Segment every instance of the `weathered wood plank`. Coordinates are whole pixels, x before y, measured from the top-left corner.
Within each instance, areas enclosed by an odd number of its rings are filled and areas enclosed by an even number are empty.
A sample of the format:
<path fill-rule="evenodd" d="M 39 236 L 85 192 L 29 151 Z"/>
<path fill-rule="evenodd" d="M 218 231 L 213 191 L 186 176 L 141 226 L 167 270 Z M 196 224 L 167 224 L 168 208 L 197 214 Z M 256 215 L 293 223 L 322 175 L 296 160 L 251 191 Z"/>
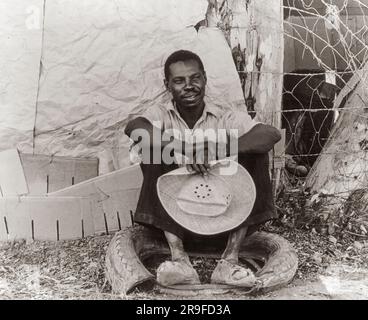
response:
<path fill-rule="evenodd" d="M 8 240 L 8 236 L 6 226 L 4 217 L 5 218 L 6 218 L 5 209 L 5 202 L 0 200 L 0 241 L 6 241 Z"/>
<path fill-rule="evenodd" d="M 102 201 L 105 197 L 101 196 L 100 192 L 97 189 L 94 183 L 93 184 L 94 178 L 89 181 L 83 182 L 79 184 L 58 191 L 53 193 L 48 194 L 49 197 L 60 197 L 67 196 L 65 197 L 72 196 L 70 197 L 76 196 L 87 197 L 91 202 L 91 210 L 93 218 L 94 232 L 103 233 L 108 232 L 105 227 L 105 223 L 104 212 L 103 208 Z"/>
<path fill-rule="evenodd" d="M 126 190 L 140 188 L 142 184 L 143 178 L 141 170 L 139 165 L 134 165 L 129 167 L 125 168 L 103 175 L 94 178 L 64 189 L 49 193 L 48 196 L 52 197 L 65 196 L 75 196 L 86 197 L 91 196 L 95 194 L 99 194 L 103 197 L 107 196 L 109 192 L 113 192 L 119 190 Z"/>
<path fill-rule="evenodd" d="M 3 197 L 8 196 L 23 195 L 28 194 L 28 188 L 23 169 L 22 165 L 20 160 L 18 151 L 15 149 L 0 152 L 0 191 Z"/>
<path fill-rule="evenodd" d="M 82 160 L 82 159 L 75 162 L 75 174 L 73 184 L 77 184 L 81 182 L 86 181 L 98 176 L 99 174 L 98 167 L 99 169 L 99 163 L 98 159 L 90 160 Z"/>
<path fill-rule="evenodd" d="M 61 240 L 68 240 L 77 239 L 82 237 L 82 225 L 81 223 L 82 217 L 86 218 L 86 215 L 83 216 L 83 207 L 81 202 L 85 199 L 77 198 L 67 198 L 63 197 L 57 198 L 50 198 L 46 197 L 42 199 L 41 198 L 29 199 L 27 204 L 30 210 L 30 214 L 31 218 L 34 222 L 34 238 L 38 240 L 48 240 L 52 241 Z"/>
<path fill-rule="evenodd" d="M 21 154 L 21 158 L 27 182 L 29 187 L 30 195 L 43 195 L 47 193 L 56 191 L 97 176 L 98 174 L 98 159 L 85 159 L 62 157 L 56 157 L 43 155 Z"/>
<path fill-rule="evenodd" d="M 7 197 L 0 200 L 4 203 L 5 215 L 7 221 L 8 233 L 8 239 L 11 240 L 32 239 L 32 228 L 30 214 L 29 210 L 28 205 L 23 202 L 22 198 L 14 197 Z"/>
<path fill-rule="evenodd" d="M 48 203 L 47 205 L 37 202 L 33 201 L 26 203 L 28 209 L 30 213 L 31 219 L 33 223 L 34 228 L 33 232 L 34 232 L 33 236 L 35 240 L 48 241 L 58 241 L 57 230 L 57 216 L 60 210 L 60 203 L 56 203 L 56 209 L 54 204 Z"/>
<path fill-rule="evenodd" d="M 92 218 L 90 199 L 75 197 L 60 197 L 56 198 L 44 197 L 8 197 L 0 199 L 0 208 L 2 208 L 0 214 L 1 218 L 5 217 L 7 222 L 8 240 L 31 239 L 52 241 L 77 239 L 94 233 L 93 216 Z M 84 231 L 82 231 L 82 218 L 84 222 Z M 2 226 L 0 232 L 4 234 Z M 0 239 L 5 240 L 4 235 Z"/>
<path fill-rule="evenodd" d="M 30 154 L 20 154 L 21 159 L 25 175 L 29 189 L 29 195 L 43 195 L 47 193 L 48 186 L 49 166 L 49 157 L 43 156 L 34 156 Z"/>
<path fill-rule="evenodd" d="M 93 201 L 93 217 L 95 232 L 102 233 L 116 231 L 121 228 L 131 226 L 131 218 L 130 213 L 135 211 L 143 179 L 142 173 L 139 165 L 133 166 L 100 176 L 65 189 L 54 192 L 49 194 L 50 197 L 71 196 L 87 197 Z"/>
<path fill-rule="evenodd" d="M 116 201 L 115 206 L 116 204 L 116 209 L 119 213 L 119 214 L 121 221 L 121 225 L 124 226 L 126 225 L 129 226 L 133 224 L 132 220 L 132 216 L 134 213 L 139 199 L 140 191 L 140 187 L 139 189 L 135 189 L 129 190 L 126 194 L 126 201 L 122 202 L 123 201 Z"/>
<path fill-rule="evenodd" d="M 68 240 L 82 238 L 82 225 L 81 220 L 82 222 L 83 212 L 82 199 L 78 199 L 70 201 L 65 201 L 63 205 L 60 206 L 60 210 L 57 217 L 58 225 L 58 233 L 59 240 Z"/>
<path fill-rule="evenodd" d="M 53 159 L 51 163 L 50 161 L 49 169 L 48 192 L 53 192 L 68 187 L 72 185 L 73 178 L 75 175 L 75 161 L 65 162 L 67 161 L 60 161 Z"/>
<path fill-rule="evenodd" d="M 106 225 L 105 228 L 107 228 L 108 232 L 112 232 L 120 230 L 119 225 L 119 220 L 117 214 L 118 211 L 115 208 L 115 203 L 114 199 L 118 196 L 118 192 L 112 192 L 114 193 L 110 193 L 110 198 L 107 200 L 102 202 L 103 210 L 105 216 L 103 217 L 107 220 L 105 221 Z M 118 200 L 120 201 L 124 201 L 126 200 L 123 195 L 123 198 Z"/>
<path fill-rule="evenodd" d="M 104 211 L 106 215 L 109 231 L 117 231 L 125 227 L 132 225 L 131 214 L 134 213 L 138 200 L 140 189 L 133 189 L 129 190 L 118 191 L 113 193 L 110 201 L 104 202 Z"/>
<path fill-rule="evenodd" d="M 93 218 L 94 202 L 89 199 L 82 199 L 81 202 L 82 218 L 81 216 L 82 232 L 82 238 L 85 237 L 91 236 L 95 234 L 95 229 L 94 222 Z"/>

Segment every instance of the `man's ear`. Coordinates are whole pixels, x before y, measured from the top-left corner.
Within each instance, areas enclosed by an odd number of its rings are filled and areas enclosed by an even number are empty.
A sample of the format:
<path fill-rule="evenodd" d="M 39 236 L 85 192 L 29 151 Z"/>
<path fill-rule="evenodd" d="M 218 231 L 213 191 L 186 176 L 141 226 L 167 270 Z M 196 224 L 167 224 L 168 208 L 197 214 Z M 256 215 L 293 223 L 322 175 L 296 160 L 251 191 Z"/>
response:
<path fill-rule="evenodd" d="M 203 71 L 204 81 L 205 79 L 205 84 L 207 84 L 207 76 L 205 71 Z"/>

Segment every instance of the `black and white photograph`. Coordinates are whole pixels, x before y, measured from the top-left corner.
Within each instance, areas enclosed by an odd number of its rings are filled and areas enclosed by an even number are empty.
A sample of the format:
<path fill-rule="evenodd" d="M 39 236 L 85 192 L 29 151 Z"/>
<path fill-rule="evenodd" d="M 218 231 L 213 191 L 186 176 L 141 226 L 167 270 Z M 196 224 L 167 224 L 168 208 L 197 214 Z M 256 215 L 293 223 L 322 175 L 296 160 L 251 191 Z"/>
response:
<path fill-rule="evenodd" d="M 248 303 L 257 300 L 368 300 L 368 0 L 0 0 L 0 300 L 94 300 L 135 302 L 132 312 L 139 318 L 161 317 L 222 316 L 229 319 L 235 312 L 230 302 Z M 175 307 L 164 302 L 175 301 Z"/>

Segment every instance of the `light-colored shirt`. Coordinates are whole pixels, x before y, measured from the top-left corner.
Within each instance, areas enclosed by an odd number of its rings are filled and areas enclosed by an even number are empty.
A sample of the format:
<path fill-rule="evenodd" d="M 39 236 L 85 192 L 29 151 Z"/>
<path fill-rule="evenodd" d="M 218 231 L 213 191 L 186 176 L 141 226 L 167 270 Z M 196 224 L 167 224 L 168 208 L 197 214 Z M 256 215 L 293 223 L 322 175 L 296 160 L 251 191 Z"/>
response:
<path fill-rule="evenodd" d="M 165 131 L 169 131 L 173 129 L 179 130 L 184 138 L 186 136 L 184 132 L 192 132 L 194 135 L 198 129 L 202 130 L 213 129 L 215 130 L 222 129 L 226 130 L 227 134 L 231 136 L 237 131 L 238 137 L 240 137 L 250 131 L 258 122 L 252 119 L 246 110 L 242 111 L 235 110 L 228 108 L 222 108 L 214 103 L 207 97 L 205 97 L 205 107 L 202 115 L 193 128 L 191 130 L 182 118 L 174 103 L 170 101 L 166 104 L 159 104 L 151 107 L 141 116 L 147 119 L 154 125 Z"/>
<path fill-rule="evenodd" d="M 193 138 L 197 142 L 205 138 L 211 141 L 211 134 L 207 134 L 210 131 L 217 133 L 225 133 L 225 137 L 218 134 L 213 138 L 218 140 L 226 139 L 226 135 L 237 139 L 251 130 L 258 122 L 252 119 L 246 110 L 242 111 L 221 107 L 212 102 L 210 98 L 205 97 L 205 107 L 202 115 L 193 128 L 191 130 L 181 116 L 175 105 L 172 101 L 165 103 L 159 103 L 148 108 L 140 117 L 146 118 L 153 125 L 164 131 L 171 133 L 176 139 L 183 140 L 189 143 L 193 143 Z M 141 150 L 136 148 L 132 148 L 131 153 L 131 158 L 133 162 L 139 162 Z M 179 164 L 183 162 L 178 159 Z"/>

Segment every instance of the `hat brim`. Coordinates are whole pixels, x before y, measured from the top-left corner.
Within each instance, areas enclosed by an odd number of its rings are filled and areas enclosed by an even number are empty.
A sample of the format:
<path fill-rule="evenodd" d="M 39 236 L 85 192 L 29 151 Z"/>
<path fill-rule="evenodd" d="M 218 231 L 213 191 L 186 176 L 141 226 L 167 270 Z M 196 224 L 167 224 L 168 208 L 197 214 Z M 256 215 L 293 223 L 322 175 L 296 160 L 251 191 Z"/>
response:
<path fill-rule="evenodd" d="M 187 213 L 180 208 L 177 203 L 177 196 L 182 187 L 193 175 L 193 173 L 189 173 L 184 167 L 173 171 L 160 177 L 157 182 L 157 193 L 162 205 L 167 212 L 179 225 L 192 232 L 201 235 L 212 235 L 230 231 L 240 226 L 249 216 L 253 208 L 256 197 L 256 190 L 254 182 L 252 178 L 246 169 L 237 163 L 231 160 L 225 159 L 216 162 L 210 171 L 210 174 L 219 176 L 227 181 L 232 195 L 232 200 L 228 208 L 224 214 L 215 217 L 203 216 L 194 216 Z M 236 166 L 237 171 L 232 174 L 223 174 L 222 168 L 230 165 Z"/>

